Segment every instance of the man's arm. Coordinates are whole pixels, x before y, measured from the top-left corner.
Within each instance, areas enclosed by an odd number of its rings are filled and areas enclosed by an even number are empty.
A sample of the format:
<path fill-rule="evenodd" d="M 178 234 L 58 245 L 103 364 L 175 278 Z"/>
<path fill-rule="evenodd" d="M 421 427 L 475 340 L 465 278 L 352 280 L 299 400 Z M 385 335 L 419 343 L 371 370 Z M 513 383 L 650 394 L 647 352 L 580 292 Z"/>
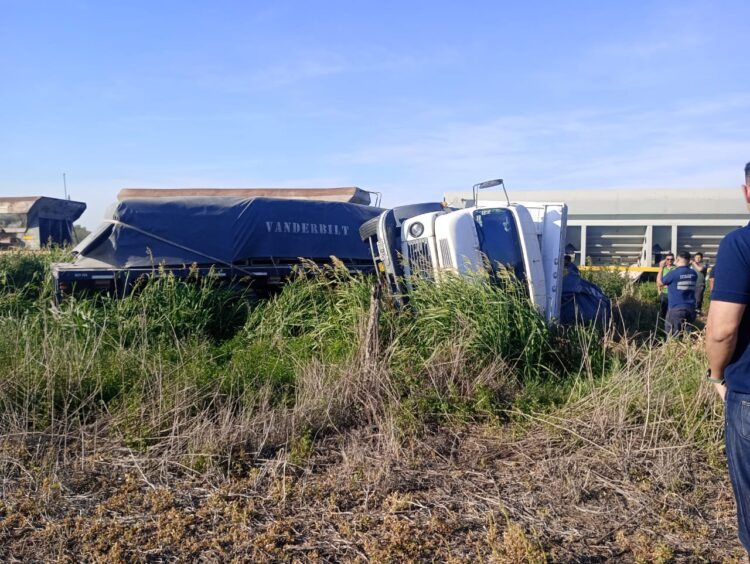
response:
<path fill-rule="evenodd" d="M 723 379 L 725 367 L 729 364 L 736 346 L 738 329 L 747 305 L 715 300 L 710 303 L 708 315 L 706 333 L 706 349 L 712 377 Z M 724 399 L 727 387 L 723 384 L 715 384 L 718 393 Z"/>
<path fill-rule="evenodd" d="M 662 278 L 662 275 L 664 267 L 665 261 L 663 260 L 659 262 L 659 268 L 656 279 L 657 293 L 659 294 L 663 288 L 664 286 Z"/>

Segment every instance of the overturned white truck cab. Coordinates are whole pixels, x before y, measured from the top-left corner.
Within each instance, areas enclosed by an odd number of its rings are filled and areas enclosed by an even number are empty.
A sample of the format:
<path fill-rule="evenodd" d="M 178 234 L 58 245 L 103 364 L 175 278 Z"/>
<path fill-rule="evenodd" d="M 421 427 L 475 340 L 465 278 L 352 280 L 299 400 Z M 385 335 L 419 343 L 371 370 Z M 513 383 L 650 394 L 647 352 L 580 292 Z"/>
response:
<path fill-rule="evenodd" d="M 500 180 L 486 182 L 475 186 L 474 205 L 463 209 L 452 209 L 437 203 L 417 204 L 389 210 L 367 222 L 360 229 L 361 238 L 369 242 L 376 268 L 398 301 L 404 298 L 413 278 L 430 278 L 439 280 L 443 273 L 465 274 L 487 270 L 497 274 L 499 270 L 511 271 L 524 286 L 531 301 L 549 321 L 559 318 L 562 292 L 563 256 L 567 215 L 567 206 L 562 203 L 533 202 L 481 203 L 476 196 L 479 189 L 502 184 Z"/>

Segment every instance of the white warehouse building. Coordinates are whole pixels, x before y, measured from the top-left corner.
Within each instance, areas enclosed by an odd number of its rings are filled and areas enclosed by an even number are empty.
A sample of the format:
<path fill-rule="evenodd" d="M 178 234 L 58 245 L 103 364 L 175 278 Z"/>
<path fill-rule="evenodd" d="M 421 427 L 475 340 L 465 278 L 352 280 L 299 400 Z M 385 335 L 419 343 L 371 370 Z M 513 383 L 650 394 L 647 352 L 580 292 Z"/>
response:
<path fill-rule="evenodd" d="M 616 264 L 646 266 L 655 266 L 666 252 L 700 252 L 713 264 L 720 240 L 732 230 L 747 224 L 750 217 L 740 188 L 732 189 L 648 189 L 614 190 L 510 191 L 511 200 L 516 202 L 533 201 L 562 202 L 568 205 L 566 253 L 574 256 L 578 264 L 605 265 Z M 445 196 L 447 203 L 455 208 L 474 205 L 471 192 L 448 192 Z M 480 191 L 479 202 L 506 201 L 502 190 Z"/>

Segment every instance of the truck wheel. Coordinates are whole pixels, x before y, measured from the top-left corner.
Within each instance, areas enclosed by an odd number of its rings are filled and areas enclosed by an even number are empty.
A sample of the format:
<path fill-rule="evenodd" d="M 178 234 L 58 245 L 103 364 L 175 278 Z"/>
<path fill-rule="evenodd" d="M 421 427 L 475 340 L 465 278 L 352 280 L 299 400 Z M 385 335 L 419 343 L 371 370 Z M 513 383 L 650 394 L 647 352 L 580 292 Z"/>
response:
<path fill-rule="evenodd" d="M 367 221 L 360 226 L 359 231 L 360 236 L 363 241 L 366 241 L 377 234 L 379 219 L 380 221 L 380 215 Z"/>

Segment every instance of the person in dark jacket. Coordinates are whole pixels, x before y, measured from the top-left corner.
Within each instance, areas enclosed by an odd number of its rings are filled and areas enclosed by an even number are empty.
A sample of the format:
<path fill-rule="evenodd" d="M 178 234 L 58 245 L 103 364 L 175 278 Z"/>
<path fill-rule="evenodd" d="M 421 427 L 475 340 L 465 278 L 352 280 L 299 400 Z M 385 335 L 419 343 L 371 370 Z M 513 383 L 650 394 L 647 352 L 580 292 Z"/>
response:
<path fill-rule="evenodd" d="M 713 284 L 707 322 L 706 345 L 709 366 L 706 375 L 706 381 L 713 383 L 724 403 L 725 411 L 725 441 L 729 472 L 737 506 L 737 513 L 739 538 L 746 550 L 750 551 L 750 440 L 748 436 L 748 407 L 750 403 L 750 310 L 747 306 L 750 302 L 750 224 L 731 232 L 721 241 L 712 274 Z M 750 210 L 750 161 L 745 168 L 744 200 Z"/>
<path fill-rule="evenodd" d="M 660 270 L 657 276 L 657 283 L 667 288 L 668 308 L 665 320 L 665 330 L 668 335 L 674 336 L 680 333 L 688 323 L 694 323 L 696 316 L 695 291 L 697 276 L 696 272 L 690 267 L 691 255 L 687 252 L 681 252 L 676 259 L 676 267 L 663 276 Z"/>

